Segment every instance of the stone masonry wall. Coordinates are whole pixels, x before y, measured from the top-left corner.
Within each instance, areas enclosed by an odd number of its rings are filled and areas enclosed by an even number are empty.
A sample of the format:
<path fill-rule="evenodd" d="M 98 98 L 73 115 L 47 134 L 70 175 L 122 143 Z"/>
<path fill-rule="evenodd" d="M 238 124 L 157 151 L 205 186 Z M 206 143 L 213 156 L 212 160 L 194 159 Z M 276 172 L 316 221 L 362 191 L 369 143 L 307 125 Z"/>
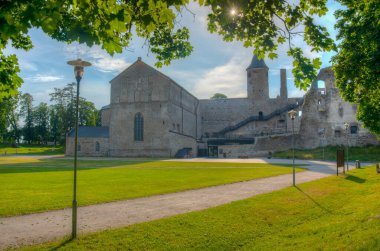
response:
<path fill-rule="evenodd" d="M 93 138 L 79 137 L 78 140 L 78 156 L 104 157 L 109 156 L 109 142 L 108 138 Z M 65 155 L 68 156 L 73 156 L 74 154 L 74 137 L 66 137 L 66 150 Z M 100 143 L 99 144 L 99 151 L 96 151 L 96 142 Z"/>

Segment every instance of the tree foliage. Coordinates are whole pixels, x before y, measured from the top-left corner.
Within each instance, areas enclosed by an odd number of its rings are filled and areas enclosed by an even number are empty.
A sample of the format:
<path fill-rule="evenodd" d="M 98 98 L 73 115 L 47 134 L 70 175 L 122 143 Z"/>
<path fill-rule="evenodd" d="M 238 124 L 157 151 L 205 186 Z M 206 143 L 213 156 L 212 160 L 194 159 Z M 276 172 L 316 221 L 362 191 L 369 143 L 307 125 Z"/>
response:
<path fill-rule="evenodd" d="M 60 1 L 52 0 L 19 1 L 3 0 L 0 7 L 0 99 L 14 95 L 23 81 L 18 75 L 19 69 L 16 55 L 4 55 L 3 51 L 8 44 L 17 49 L 29 50 L 33 45 L 27 32 L 32 28 L 40 28 L 53 39 L 70 43 L 76 41 L 90 46 L 98 44 L 110 54 L 119 53 L 130 44 L 133 33 L 149 42 L 151 51 L 157 55 L 157 65 L 168 64 L 174 59 L 185 57 L 192 51 L 192 47 L 188 41 L 188 29 L 175 27 L 176 12 L 180 11 L 180 7 L 186 4 L 187 0 L 150 1 L 140 0 L 125 1 L 105 0 L 101 1 L 83 0 L 64 0 Z"/>
<path fill-rule="evenodd" d="M 341 41 L 339 45 L 339 53 L 333 57 L 333 66 L 336 77 L 336 83 L 344 99 L 358 104 L 357 118 L 363 122 L 365 127 L 380 135 L 380 21 L 380 2 L 377 0 L 357 1 L 353 0 L 339 0 L 346 8 L 336 11 L 336 16 L 338 20 L 336 27 L 339 30 L 338 37 Z"/>
<path fill-rule="evenodd" d="M 76 91 L 75 84 L 69 84 L 61 89 L 56 88 L 50 95 L 52 104 L 41 103 L 37 106 L 33 106 L 33 98 L 31 94 L 27 93 L 23 94 L 19 94 L 10 98 L 3 99 L 0 103 L 0 142 L 19 143 L 21 139 L 29 143 L 46 144 L 49 142 L 64 144 L 66 135 L 74 126 L 75 121 Z M 100 120 L 100 113 L 96 108 L 94 104 L 84 98 L 80 98 L 79 107 L 79 126 L 95 126 Z M 21 128 L 20 124 L 24 125 Z"/>
<path fill-rule="evenodd" d="M 4 0 L 0 7 L 0 55 L 1 59 L 0 70 L 0 99 L 15 94 L 22 81 L 18 75 L 19 69 L 16 55 L 5 55 L 1 52 L 8 44 L 18 49 L 28 50 L 33 46 L 27 32 L 32 28 L 40 28 L 53 39 L 70 43 L 76 41 L 91 46 L 97 44 L 111 54 L 120 52 L 129 45 L 134 34 L 146 40 L 151 52 L 155 54 L 157 59 L 156 66 L 169 65 L 173 59 L 177 59 L 189 56 L 193 48 L 189 42 L 189 30 L 185 27 L 179 27 L 177 17 L 189 1 L 185 0 L 112 0 L 95 1 L 89 0 L 68 0 L 22 1 Z M 255 54 L 261 59 L 266 55 L 273 59 L 277 57 L 276 50 L 279 44 L 288 43 L 289 48 L 288 54 L 294 58 L 293 65 L 296 85 L 302 89 L 306 89 L 315 77 L 317 68 L 321 65 L 319 59 L 312 60 L 306 57 L 300 47 L 292 42 L 295 36 L 303 36 L 305 42 L 311 46 L 312 51 L 330 50 L 334 49 L 334 45 L 325 28 L 315 23 L 314 16 L 322 16 L 327 12 L 326 0 L 301 0 L 297 6 L 288 1 L 272 0 L 259 1 L 197 0 L 201 6 L 208 6 L 211 10 L 208 19 L 208 29 L 221 35 L 225 41 L 243 41 L 245 47 L 252 47 Z"/>
<path fill-rule="evenodd" d="M 334 41 L 330 38 L 326 28 L 315 23 L 315 16 L 320 17 L 327 13 L 326 0 L 300 0 L 298 5 L 293 4 L 293 1 L 270 0 L 260 1 L 232 1 L 224 0 L 220 1 L 204 0 L 200 0 L 200 5 L 210 6 L 212 10 L 208 17 L 208 28 L 210 32 L 220 34 L 225 41 L 242 41 L 245 47 L 253 47 L 256 55 L 262 60 L 266 55 L 272 59 L 278 56 L 276 52 L 280 44 L 287 43 L 288 49 L 287 54 L 293 57 L 293 74 L 295 77 L 295 85 L 301 89 L 306 90 L 316 76 L 318 70 L 321 64 L 319 58 L 311 59 L 306 56 L 299 45 L 294 44 L 294 38 L 298 36 L 303 37 L 304 41 L 311 47 L 311 51 L 330 51 L 335 49 Z"/>
<path fill-rule="evenodd" d="M 27 93 L 26 93 L 21 96 L 20 103 L 21 104 L 20 111 L 21 116 L 24 118 L 24 123 L 23 132 L 24 140 L 26 140 L 29 144 L 35 139 L 34 136 L 34 123 L 33 102 L 33 98 L 31 94 Z"/>
<path fill-rule="evenodd" d="M 220 93 L 216 93 L 210 98 L 213 99 L 225 99 L 228 97 L 224 94 Z"/>
<path fill-rule="evenodd" d="M 76 93 L 76 83 L 67 84 L 63 89 L 55 88 L 54 91 L 50 94 L 52 103 L 51 107 L 50 118 L 53 137 L 55 142 L 59 142 L 64 143 L 66 135 L 70 130 L 74 128 L 75 124 Z M 84 98 L 80 97 L 79 102 L 79 118 L 78 122 L 79 126 L 95 126 L 98 119 L 97 117 L 99 113 L 95 106 L 92 102 L 88 101 Z"/>

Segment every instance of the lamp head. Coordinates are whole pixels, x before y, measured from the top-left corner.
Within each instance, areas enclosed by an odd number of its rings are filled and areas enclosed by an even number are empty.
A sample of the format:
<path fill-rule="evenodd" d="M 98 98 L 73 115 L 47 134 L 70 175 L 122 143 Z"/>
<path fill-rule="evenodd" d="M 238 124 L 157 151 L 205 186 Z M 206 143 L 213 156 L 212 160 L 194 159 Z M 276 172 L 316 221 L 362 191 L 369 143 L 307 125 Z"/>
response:
<path fill-rule="evenodd" d="M 80 60 L 82 59 L 78 59 L 76 60 L 68 61 L 67 63 L 70 65 L 74 66 L 74 73 L 75 77 L 78 82 L 82 79 L 84 72 L 84 67 L 91 66 L 91 63 L 90 63 L 86 61 Z"/>
<path fill-rule="evenodd" d="M 80 66 L 75 66 L 74 69 L 74 74 L 77 81 L 80 81 L 82 79 L 84 72 L 84 67 Z"/>
<path fill-rule="evenodd" d="M 292 110 L 288 112 L 289 117 L 293 120 L 294 120 L 297 114 L 298 113 L 294 110 Z"/>

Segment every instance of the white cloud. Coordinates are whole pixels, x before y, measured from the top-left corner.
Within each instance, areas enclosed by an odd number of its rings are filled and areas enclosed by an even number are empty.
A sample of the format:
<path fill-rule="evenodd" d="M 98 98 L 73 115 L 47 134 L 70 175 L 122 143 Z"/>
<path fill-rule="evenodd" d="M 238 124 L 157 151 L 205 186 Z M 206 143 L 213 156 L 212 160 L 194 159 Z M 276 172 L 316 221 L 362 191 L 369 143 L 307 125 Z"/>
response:
<path fill-rule="evenodd" d="M 230 98 L 237 97 L 246 97 L 246 74 L 244 66 L 248 65 L 247 60 L 242 61 L 240 57 L 234 56 L 228 63 L 224 65 L 218 66 L 214 68 L 209 70 L 199 78 L 194 87 L 194 92 L 197 97 L 202 98 L 209 98 L 215 93 L 223 93 Z"/>
<path fill-rule="evenodd" d="M 107 57 L 98 59 L 94 62 L 93 61 L 93 66 L 97 68 L 99 71 L 104 72 L 112 72 L 117 71 L 115 72 L 120 72 L 129 66 L 130 64 L 121 59 L 115 59 L 110 57 Z"/>
<path fill-rule="evenodd" d="M 42 74 L 36 74 L 36 75 L 28 77 L 26 77 L 23 79 L 33 82 L 51 82 L 61 80 L 63 79 L 63 76 L 61 75 Z"/>
<path fill-rule="evenodd" d="M 83 44 L 71 44 L 65 46 L 65 53 L 68 58 L 81 58 L 85 60 L 90 61 L 95 68 L 99 71 L 104 72 L 120 72 L 126 68 L 131 64 L 127 62 L 123 59 L 116 56 L 111 56 L 97 45 L 91 47 L 91 48 Z"/>

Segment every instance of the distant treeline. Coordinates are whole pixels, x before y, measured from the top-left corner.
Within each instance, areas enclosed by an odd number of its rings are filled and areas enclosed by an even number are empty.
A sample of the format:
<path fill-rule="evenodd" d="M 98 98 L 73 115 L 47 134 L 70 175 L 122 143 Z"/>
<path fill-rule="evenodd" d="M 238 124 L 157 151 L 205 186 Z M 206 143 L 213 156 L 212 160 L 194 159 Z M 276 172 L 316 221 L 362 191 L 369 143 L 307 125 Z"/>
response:
<path fill-rule="evenodd" d="M 51 103 L 50 105 L 43 102 L 36 106 L 33 106 L 33 97 L 30 93 L 18 94 L 0 102 L 0 142 L 12 144 L 17 144 L 21 142 L 31 144 L 48 144 L 49 141 L 52 144 L 64 144 L 66 135 L 75 125 L 76 91 L 76 84 L 72 83 L 61 89 L 55 87 L 53 92 L 49 94 Z M 84 98 L 80 98 L 79 103 L 79 126 L 93 126 L 100 125 L 100 111 L 96 109 L 94 104 Z"/>

